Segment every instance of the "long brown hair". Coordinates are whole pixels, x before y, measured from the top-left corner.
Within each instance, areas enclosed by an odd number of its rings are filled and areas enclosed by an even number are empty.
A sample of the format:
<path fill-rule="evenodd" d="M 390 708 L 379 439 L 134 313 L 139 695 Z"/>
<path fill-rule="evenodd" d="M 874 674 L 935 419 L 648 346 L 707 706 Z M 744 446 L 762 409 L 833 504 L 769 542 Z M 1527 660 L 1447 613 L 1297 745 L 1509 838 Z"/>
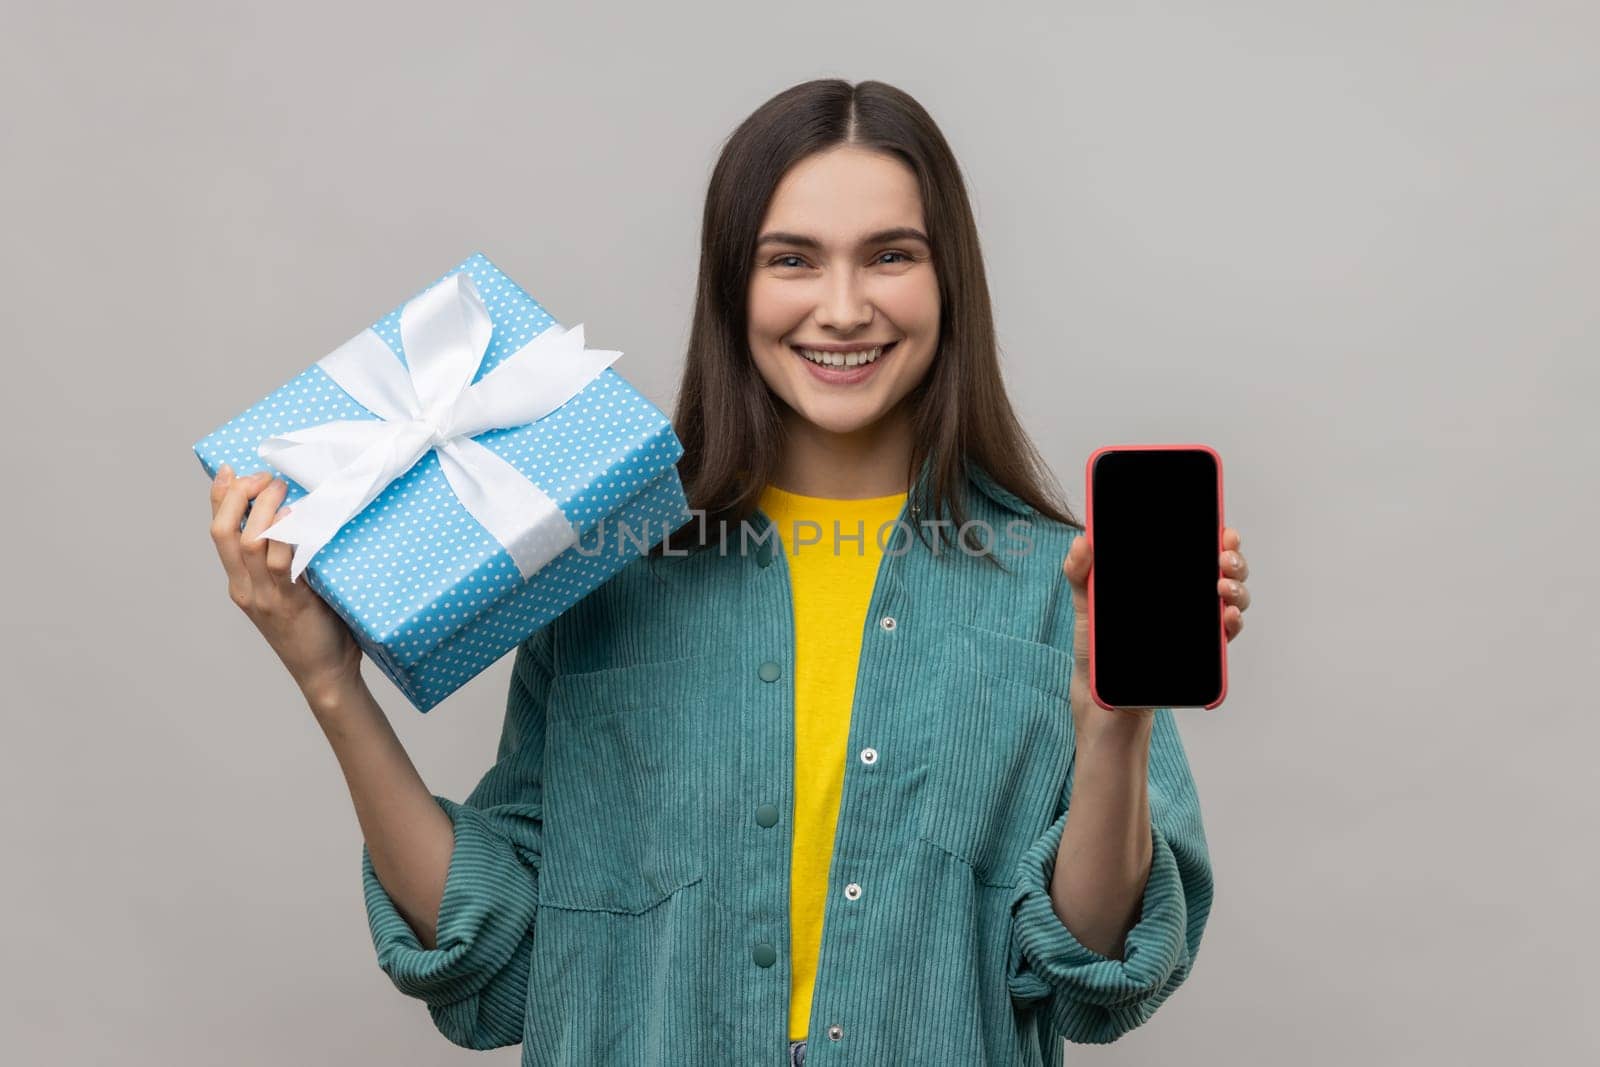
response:
<path fill-rule="evenodd" d="M 766 101 L 729 136 L 712 173 L 704 208 L 695 313 L 673 423 L 685 450 L 677 466 L 690 507 L 703 515 L 673 532 L 654 552 L 708 547 L 722 521 L 734 529 L 754 513 L 763 488 L 779 465 L 783 432 L 777 401 L 756 368 L 747 341 L 747 299 L 759 228 L 780 179 L 794 164 L 817 152 L 847 143 L 891 154 L 912 169 L 919 185 L 939 288 L 941 316 L 939 345 L 926 376 L 903 401 L 912 407 L 914 442 L 907 482 L 916 493 L 919 471 L 928 470 L 916 503 L 924 519 L 948 517 L 956 531 L 966 522 L 967 464 L 976 464 L 1002 487 L 1043 515 L 1080 529 L 1048 467 L 1022 428 L 1003 388 L 986 277 L 975 222 L 956 158 L 932 118 L 910 95 L 883 82 L 818 79 L 791 87 Z"/>

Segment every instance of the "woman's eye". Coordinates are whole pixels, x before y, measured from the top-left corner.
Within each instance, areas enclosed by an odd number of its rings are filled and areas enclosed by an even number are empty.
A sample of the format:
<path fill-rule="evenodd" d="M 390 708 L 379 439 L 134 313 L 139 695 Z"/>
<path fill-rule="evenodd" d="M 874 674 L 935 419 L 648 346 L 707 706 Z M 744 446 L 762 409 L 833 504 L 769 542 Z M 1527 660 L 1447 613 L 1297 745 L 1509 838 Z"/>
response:
<path fill-rule="evenodd" d="M 797 268 L 806 266 L 805 259 L 793 253 L 776 257 L 767 264 L 772 267 L 791 268 Z M 913 261 L 906 253 L 895 251 L 888 251 L 880 255 L 875 262 L 881 263 L 885 262 L 885 257 L 899 257 L 899 260 L 890 260 L 886 265 L 899 265 Z"/>

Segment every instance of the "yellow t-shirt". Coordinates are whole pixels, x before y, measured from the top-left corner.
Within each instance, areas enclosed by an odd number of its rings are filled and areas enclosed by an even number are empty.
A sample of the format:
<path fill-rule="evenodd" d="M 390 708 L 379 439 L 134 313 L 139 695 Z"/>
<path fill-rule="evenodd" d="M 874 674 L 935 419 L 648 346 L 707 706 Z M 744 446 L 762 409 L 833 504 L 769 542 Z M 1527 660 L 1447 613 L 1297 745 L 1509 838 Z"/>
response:
<path fill-rule="evenodd" d="M 791 940 L 790 1041 L 806 1037 L 828 892 L 828 878 L 845 766 L 851 713 L 866 614 L 881 559 L 879 529 L 897 520 L 906 501 L 906 492 L 876 498 L 838 499 L 798 495 L 768 484 L 757 505 L 774 523 L 790 575 L 795 627 L 795 806 L 792 833 L 790 922 Z M 892 544 L 892 528 L 883 532 L 883 543 Z"/>

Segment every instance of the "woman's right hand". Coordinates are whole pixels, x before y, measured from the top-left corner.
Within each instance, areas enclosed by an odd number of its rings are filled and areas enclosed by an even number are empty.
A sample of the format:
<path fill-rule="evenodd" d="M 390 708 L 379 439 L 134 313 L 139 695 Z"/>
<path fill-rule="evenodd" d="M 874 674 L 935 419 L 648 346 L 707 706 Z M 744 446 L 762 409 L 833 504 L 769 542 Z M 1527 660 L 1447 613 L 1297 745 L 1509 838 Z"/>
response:
<path fill-rule="evenodd" d="M 359 685 L 361 653 L 347 625 L 302 579 L 291 583 L 289 573 L 294 546 L 260 537 L 261 533 L 291 509 L 277 510 L 287 493 L 287 484 L 264 471 L 238 478 L 223 464 L 211 487 L 211 534 L 226 574 L 230 599 L 245 612 L 292 675 L 314 710 L 352 685 Z M 252 502 L 248 520 L 239 528 L 247 503 Z"/>

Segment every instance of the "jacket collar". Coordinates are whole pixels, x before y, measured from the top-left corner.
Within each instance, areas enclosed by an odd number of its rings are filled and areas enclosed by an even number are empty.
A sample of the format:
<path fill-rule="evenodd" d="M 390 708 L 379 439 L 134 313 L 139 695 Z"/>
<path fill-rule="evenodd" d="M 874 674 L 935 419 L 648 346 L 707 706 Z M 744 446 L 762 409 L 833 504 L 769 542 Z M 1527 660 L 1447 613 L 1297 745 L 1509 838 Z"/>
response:
<path fill-rule="evenodd" d="M 1026 516 L 1033 514 L 1031 506 L 1002 486 L 984 469 L 969 459 L 965 464 L 968 481 L 986 497 L 1003 508 L 1019 515 Z M 924 489 L 931 475 L 932 465 L 931 456 L 924 459 L 917 481 L 917 489 Z"/>

